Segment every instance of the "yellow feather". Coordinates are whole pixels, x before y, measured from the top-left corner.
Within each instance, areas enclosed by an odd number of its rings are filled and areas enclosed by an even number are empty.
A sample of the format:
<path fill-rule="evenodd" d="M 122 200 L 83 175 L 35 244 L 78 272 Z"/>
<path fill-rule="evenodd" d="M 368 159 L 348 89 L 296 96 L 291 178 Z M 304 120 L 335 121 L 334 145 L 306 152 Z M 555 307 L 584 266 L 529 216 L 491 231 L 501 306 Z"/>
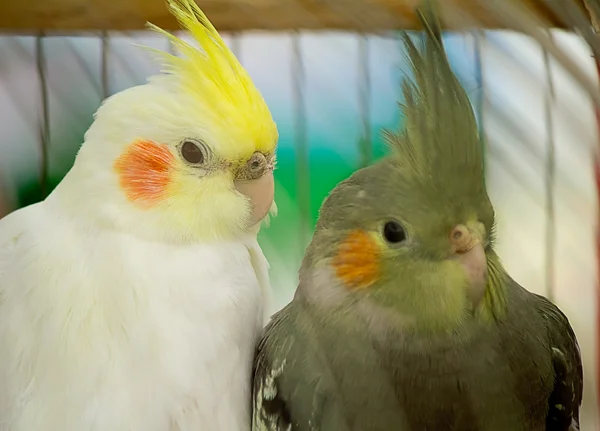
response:
<path fill-rule="evenodd" d="M 193 0 L 167 0 L 169 8 L 182 27 L 190 32 L 198 46 L 196 47 L 152 24 L 147 24 L 151 29 L 166 36 L 181 54 L 181 57 L 153 49 L 164 61 L 164 71 L 170 79 L 177 83 L 181 91 L 192 98 L 190 115 L 197 116 L 202 123 L 210 125 L 209 130 L 214 142 L 210 142 L 223 158 L 233 161 L 248 159 L 255 150 L 273 154 L 277 145 L 278 133 L 269 109 L 260 92 L 255 86 L 247 72 L 238 61 L 206 16 Z"/>

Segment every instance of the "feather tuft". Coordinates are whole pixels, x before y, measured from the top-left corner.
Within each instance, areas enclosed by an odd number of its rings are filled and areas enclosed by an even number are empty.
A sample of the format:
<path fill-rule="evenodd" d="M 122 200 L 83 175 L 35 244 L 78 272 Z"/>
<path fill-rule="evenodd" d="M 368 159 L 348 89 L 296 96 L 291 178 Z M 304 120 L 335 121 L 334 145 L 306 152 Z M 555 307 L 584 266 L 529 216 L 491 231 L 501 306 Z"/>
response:
<path fill-rule="evenodd" d="M 163 74 L 151 79 L 157 82 L 175 83 L 177 90 L 191 97 L 190 115 L 195 115 L 202 121 L 220 125 L 220 133 L 216 140 L 223 146 L 246 147 L 250 155 L 254 151 L 274 152 L 278 138 L 278 132 L 269 109 L 260 92 L 255 86 L 249 75 L 226 44 L 204 13 L 193 0 L 167 0 L 168 8 L 183 29 L 189 31 L 195 43 L 189 43 L 151 23 L 147 24 L 148 28 L 166 37 L 181 56 L 150 48 L 146 48 L 159 57 L 163 65 Z"/>
<path fill-rule="evenodd" d="M 436 13 L 435 1 L 426 0 L 417 13 L 423 23 L 424 33 L 416 43 L 406 32 L 402 35 L 413 77 L 402 82 L 403 101 L 400 105 L 405 120 L 404 129 L 397 133 L 385 132 L 384 138 L 395 154 L 395 161 L 404 184 L 412 190 L 416 190 L 430 196 L 445 196 L 455 202 L 463 201 L 467 196 L 479 196 L 485 191 L 482 152 L 474 112 L 467 95 L 452 70 L 444 48 L 440 23 Z"/>

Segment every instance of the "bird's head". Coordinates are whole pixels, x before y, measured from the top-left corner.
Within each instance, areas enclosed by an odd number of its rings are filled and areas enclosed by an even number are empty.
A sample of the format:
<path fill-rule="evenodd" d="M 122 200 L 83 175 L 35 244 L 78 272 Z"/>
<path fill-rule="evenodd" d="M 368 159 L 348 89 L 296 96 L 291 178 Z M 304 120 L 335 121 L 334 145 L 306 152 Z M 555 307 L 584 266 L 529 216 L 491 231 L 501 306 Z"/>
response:
<path fill-rule="evenodd" d="M 266 103 L 246 72 L 203 13 L 192 0 L 169 0 L 169 8 L 183 28 L 192 34 L 195 44 L 188 43 L 154 26 L 154 30 L 166 35 L 181 55 L 177 56 L 161 51 L 154 51 L 163 61 L 165 68 L 161 74 L 151 78 L 147 84 L 127 89 L 107 99 L 98 111 L 75 162 L 71 180 L 82 193 L 69 194 L 73 204 L 81 207 L 85 204 L 90 216 L 110 225 L 147 237 L 172 242 L 194 242 L 233 238 L 243 232 L 253 230 L 273 207 L 274 186 L 273 173 L 278 132 Z"/>
<path fill-rule="evenodd" d="M 416 327 L 431 330 L 449 330 L 472 318 L 493 318 L 504 311 L 503 269 L 493 249 L 494 211 L 485 187 L 482 155 L 474 114 L 467 96 L 450 69 L 443 47 L 439 28 L 433 26 L 436 18 L 430 15 L 424 22 L 427 30 L 423 49 L 419 50 L 409 38 L 404 38 L 414 73 L 414 81 L 405 81 L 403 110 L 405 123 L 403 131 L 384 135 L 393 153 L 388 158 L 359 171 L 335 188 L 322 206 L 313 241 L 309 247 L 304 267 L 313 267 L 312 274 L 324 271 L 345 291 L 349 300 L 365 298 L 380 306 L 395 310 Z M 310 293 L 318 295 L 322 286 Z"/>

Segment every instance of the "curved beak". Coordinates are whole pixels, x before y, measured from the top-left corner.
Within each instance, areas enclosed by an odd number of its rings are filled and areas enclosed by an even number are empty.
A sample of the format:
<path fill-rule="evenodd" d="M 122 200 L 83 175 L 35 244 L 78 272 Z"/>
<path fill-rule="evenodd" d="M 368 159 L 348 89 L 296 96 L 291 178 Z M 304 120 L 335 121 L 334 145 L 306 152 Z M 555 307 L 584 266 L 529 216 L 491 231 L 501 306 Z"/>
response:
<path fill-rule="evenodd" d="M 480 304 L 485 295 L 487 280 L 487 257 L 483 245 L 483 237 L 485 229 L 480 222 L 473 226 L 468 226 L 461 224 L 454 227 L 450 234 L 450 241 L 452 245 L 453 253 L 452 259 L 457 260 L 461 265 L 465 271 L 469 284 L 467 295 L 471 302 L 474 310 Z"/>
<path fill-rule="evenodd" d="M 249 198 L 252 206 L 252 214 L 250 222 L 250 227 L 255 225 L 265 218 L 269 211 L 273 202 L 274 196 L 274 180 L 273 171 L 270 170 L 264 173 L 263 176 L 257 179 L 249 180 L 235 180 L 234 183 L 236 190 Z"/>

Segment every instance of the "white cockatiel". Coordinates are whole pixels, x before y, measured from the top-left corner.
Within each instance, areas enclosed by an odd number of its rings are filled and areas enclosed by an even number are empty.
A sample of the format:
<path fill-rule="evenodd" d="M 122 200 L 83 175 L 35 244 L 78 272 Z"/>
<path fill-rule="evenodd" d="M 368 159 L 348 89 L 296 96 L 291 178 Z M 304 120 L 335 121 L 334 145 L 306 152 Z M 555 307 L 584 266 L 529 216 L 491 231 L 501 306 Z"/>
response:
<path fill-rule="evenodd" d="M 273 168 L 278 134 L 267 105 L 247 74 L 193 0 L 169 0 L 169 7 L 184 29 L 189 30 L 198 46 L 193 46 L 153 26 L 154 30 L 168 36 L 182 56 L 156 51 L 166 68 L 161 75 L 109 98 L 98 111 L 70 172 L 45 201 L 16 211 L 0 221 L 0 431 L 244 431 L 250 428 L 251 368 L 255 344 L 264 321 L 265 303 L 269 290 L 268 265 L 255 239 L 259 224 L 273 207 Z"/>

